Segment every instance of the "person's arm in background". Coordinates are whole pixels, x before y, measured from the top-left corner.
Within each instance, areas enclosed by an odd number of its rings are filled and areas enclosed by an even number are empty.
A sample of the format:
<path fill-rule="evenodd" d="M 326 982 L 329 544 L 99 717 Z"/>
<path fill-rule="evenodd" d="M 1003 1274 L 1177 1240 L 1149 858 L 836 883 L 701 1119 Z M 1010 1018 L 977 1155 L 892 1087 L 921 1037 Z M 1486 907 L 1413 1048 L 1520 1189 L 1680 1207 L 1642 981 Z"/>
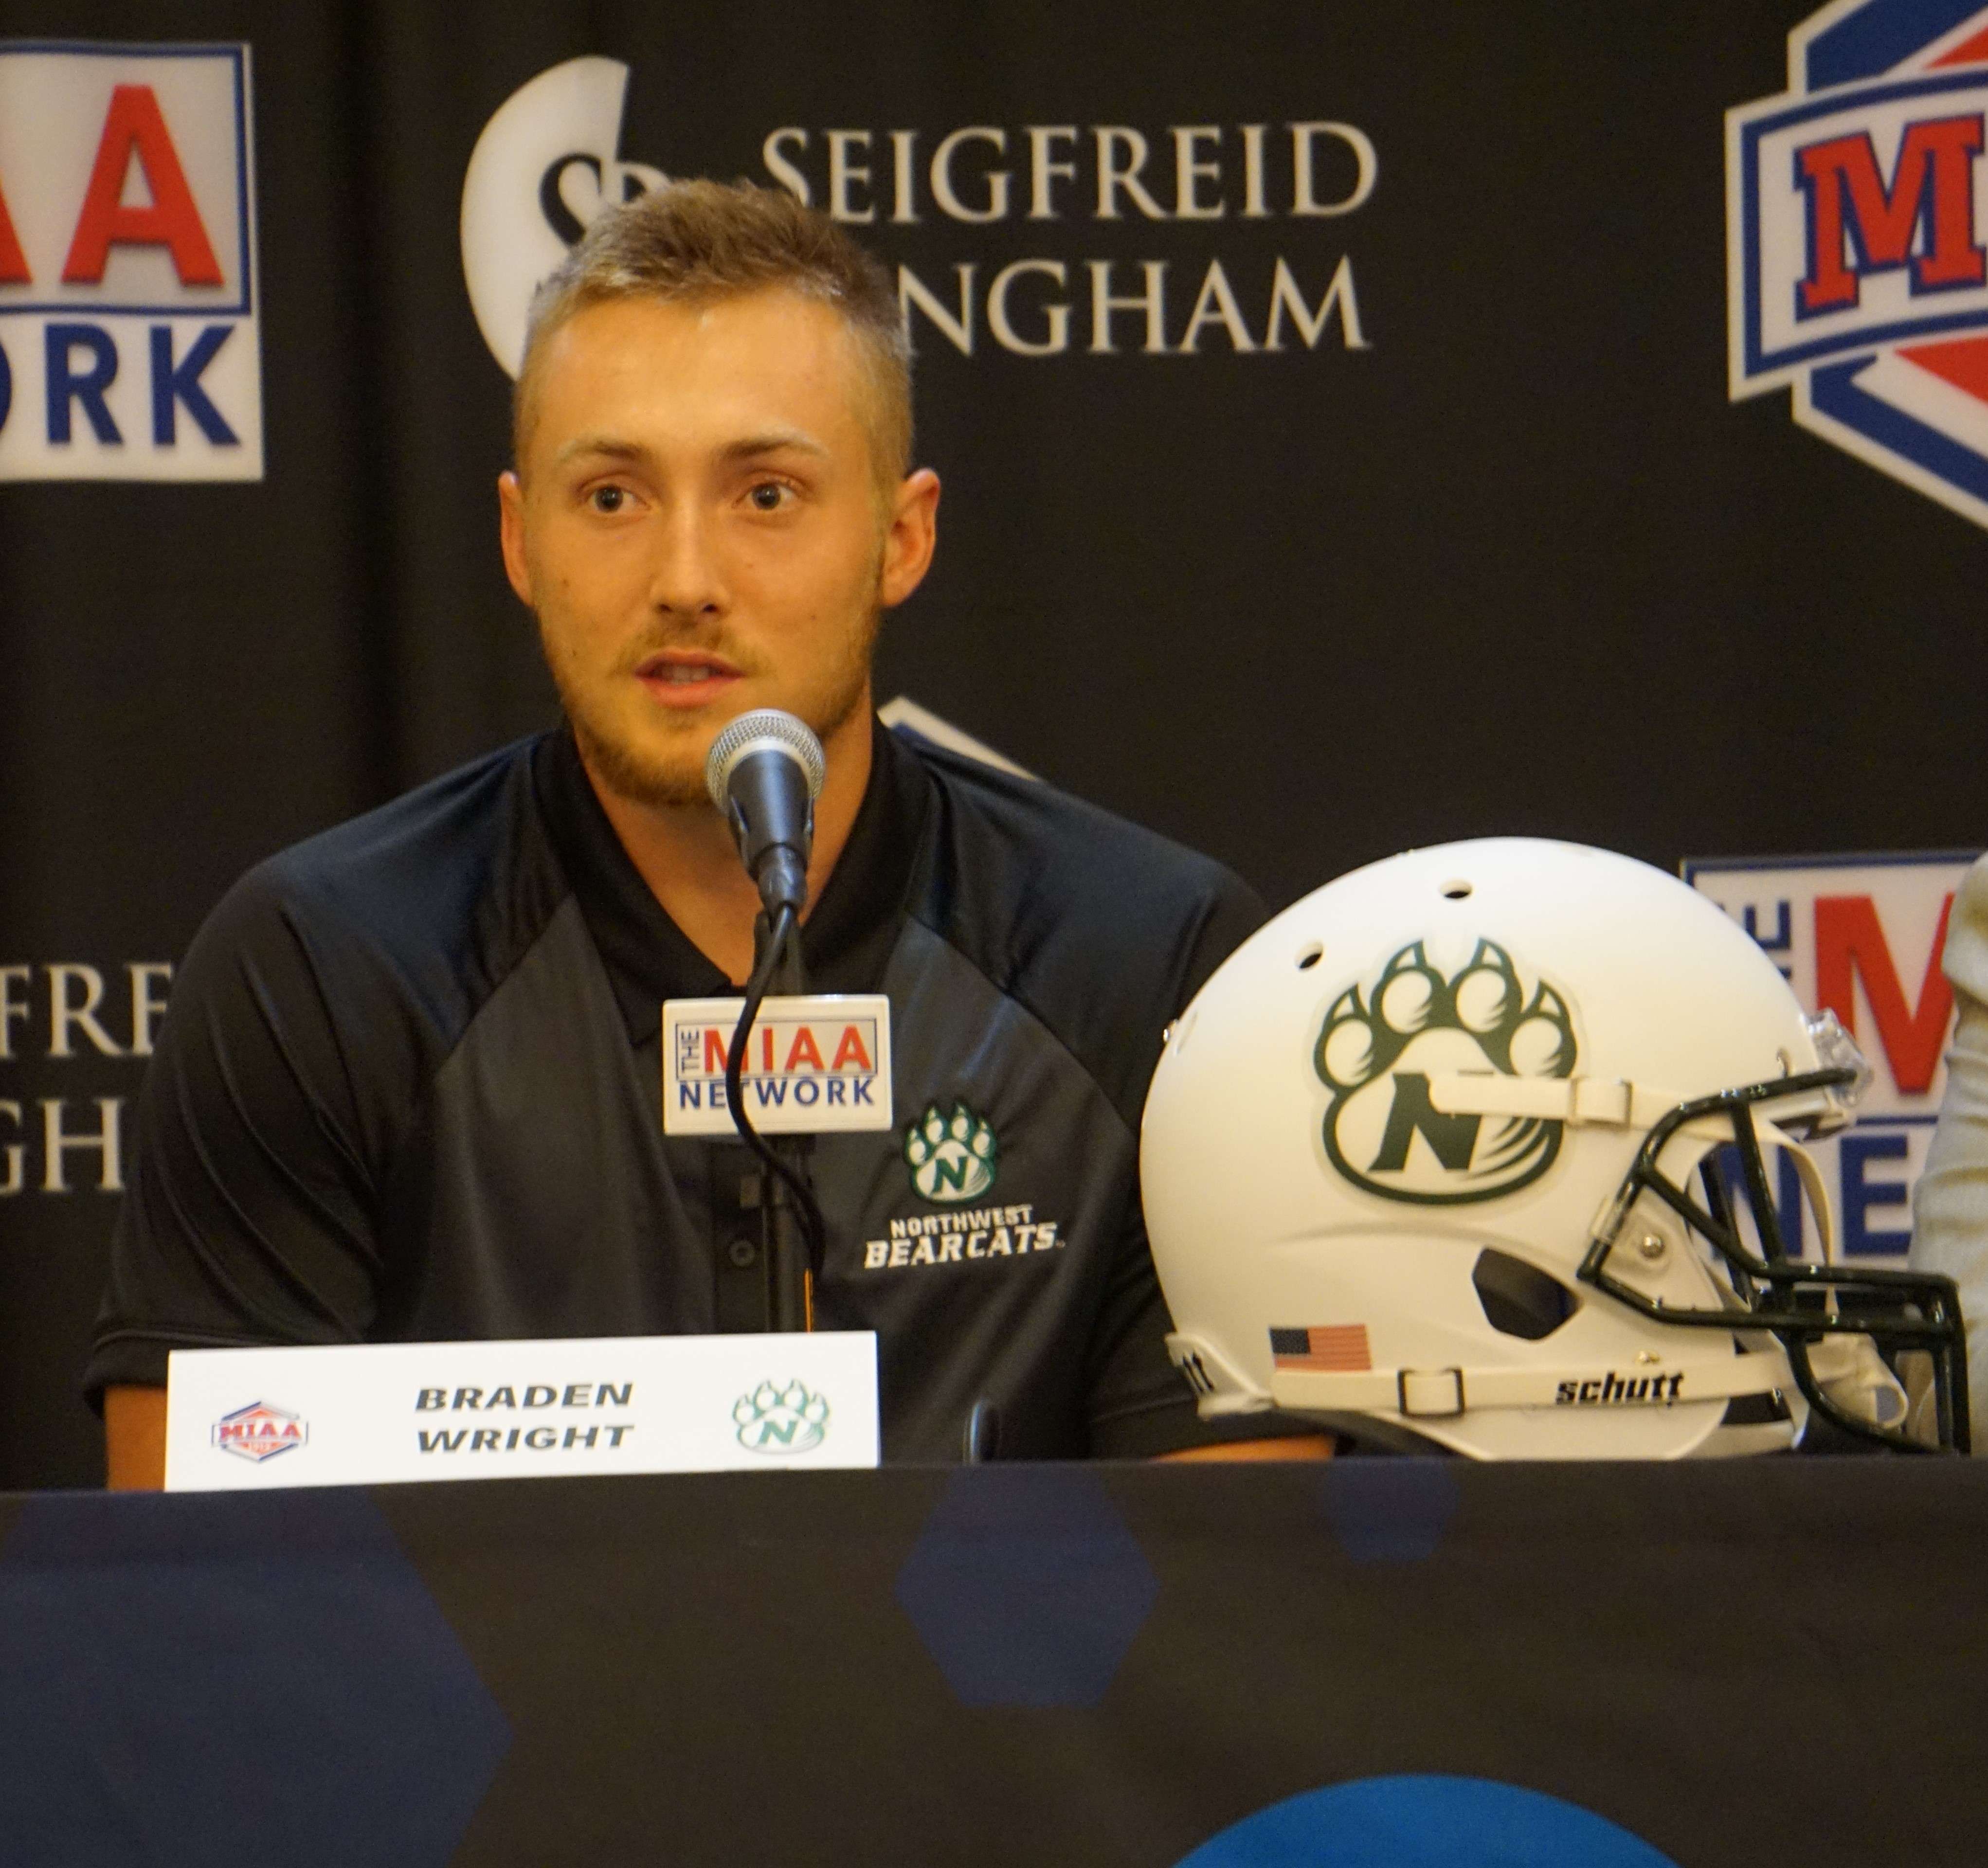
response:
<path fill-rule="evenodd" d="M 1967 1326 L 1970 1404 L 1977 1450 L 1988 1451 L 1988 857 L 1970 870 L 1954 900 L 1946 941 L 1944 968 L 1955 989 L 1957 1022 L 1948 1061 L 1948 1079 L 1937 1127 L 1915 1189 L 1910 1263 L 1914 1268 L 1942 1273 L 1956 1279 Z"/>

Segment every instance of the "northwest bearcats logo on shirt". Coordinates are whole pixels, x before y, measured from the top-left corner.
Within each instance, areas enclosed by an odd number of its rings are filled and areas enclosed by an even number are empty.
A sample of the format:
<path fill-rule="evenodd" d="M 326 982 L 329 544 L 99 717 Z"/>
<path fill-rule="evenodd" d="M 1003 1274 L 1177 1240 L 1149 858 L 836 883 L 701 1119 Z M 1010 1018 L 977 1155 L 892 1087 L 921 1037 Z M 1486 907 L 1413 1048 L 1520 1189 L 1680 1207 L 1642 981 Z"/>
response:
<path fill-rule="evenodd" d="M 1037 1220 L 1031 1202 L 969 1207 L 993 1189 L 998 1171 L 1000 1148 L 994 1127 L 964 1100 L 931 1103 L 904 1130 L 901 1150 L 915 1193 L 940 1205 L 943 1211 L 888 1221 L 889 1237 L 864 1242 L 864 1268 L 867 1271 L 1009 1261 L 1060 1249 L 1067 1243 L 1057 1220 Z"/>
<path fill-rule="evenodd" d="M 1444 1113 L 1431 1102 L 1432 1075 L 1493 1069 L 1507 1076 L 1567 1079 L 1578 1055 L 1570 1011 L 1560 994 L 1542 980 L 1527 994 L 1511 956 L 1494 942 L 1480 938 L 1471 958 L 1452 975 L 1432 963 L 1421 941 L 1402 948 L 1387 961 L 1367 998 L 1354 983 L 1331 1004 L 1314 1047 L 1314 1069 L 1333 1095 L 1324 1121 L 1324 1143 L 1333 1167 L 1352 1184 L 1388 1199 L 1415 1204 L 1457 1204 L 1495 1198 L 1538 1180 L 1555 1160 L 1564 1125 L 1547 1119 Z"/>
<path fill-rule="evenodd" d="M 963 1100 L 956 1100 L 947 1106 L 935 1102 L 906 1130 L 902 1151 L 915 1191 L 925 1199 L 945 1204 L 962 1204 L 979 1197 L 993 1187 L 997 1170 L 999 1145 L 993 1128 Z"/>

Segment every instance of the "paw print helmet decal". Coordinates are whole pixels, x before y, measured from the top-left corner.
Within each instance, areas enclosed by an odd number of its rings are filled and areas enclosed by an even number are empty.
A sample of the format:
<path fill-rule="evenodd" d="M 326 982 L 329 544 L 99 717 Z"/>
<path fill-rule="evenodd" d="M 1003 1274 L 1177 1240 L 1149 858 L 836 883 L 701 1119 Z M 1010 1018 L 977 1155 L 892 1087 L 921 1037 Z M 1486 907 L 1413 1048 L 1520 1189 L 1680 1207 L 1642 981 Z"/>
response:
<path fill-rule="evenodd" d="M 1966 1448 L 1964 1341 L 1952 1284 L 1938 1277 L 1835 1263 L 1829 1199 L 1800 1137 L 1847 1123 L 1862 1082 L 1862 1059 L 1832 1017 L 1810 1019 L 1758 945 L 1707 899 L 1663 873 L 1605 850 L 1512 838 L 1450 844 L 1371 864 L 1317 890 L 1270 922 L 1218 970 L 1172 1029 L 1147 1102 L 1141 1137 L 1141 1187 L 1154 1258 L 1176 1328 L 1168 1346 L 1210 1416 L 1275 1408 L 1312 1415 L 1357 1438 L 1486 1458 L 1662 1458 L 1770 1451 L 1790 1444 L 1813 1414 L 1898 1449 Z M 1821 1263 L 1792 1258 L 1773 1197 L 1777 1156 L 1792 1166 L 1822 1245 Z M 1914 1353 L 1930 1377 L 1909 1409 L 1904 1380 Z"/>
<path fill-rule="evenodd" d="M 1487 1132 L 1482 1114 L 1439 1112 L 1429 1100 L 1431 1070 L 1570 1077 L 1578 1053 L 1567 1007 L 1558 991 L 1541 981 L 1527 998 L 1510 956 L 1491 941 L 1480 938 L 1469 960 L 1450 977 L 1431 964 L 1421 940 L 1391 955 L 1365 1002 L 1357 984 L 1347 987 L 1327 1012 L 1314 1048 L 1314 1069 L 1334 1095 L 1323 1124 L 1325 1145 L 1335 1170 L 1365 1191 L 1410 1204 L 1451 1204 L 1481 1201 L 1530 1184 L 1552 1167 L 1560 1146 L 1562 1124 L 1536 1117 L 1513 1116 Z"/>

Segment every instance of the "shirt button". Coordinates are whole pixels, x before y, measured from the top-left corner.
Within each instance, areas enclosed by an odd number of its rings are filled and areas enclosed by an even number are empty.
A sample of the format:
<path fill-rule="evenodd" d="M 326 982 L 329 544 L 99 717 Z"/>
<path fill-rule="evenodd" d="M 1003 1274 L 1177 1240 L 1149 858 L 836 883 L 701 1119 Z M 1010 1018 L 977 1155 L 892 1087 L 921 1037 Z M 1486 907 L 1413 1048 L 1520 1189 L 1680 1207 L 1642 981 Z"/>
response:
<path fill-rule="evenodd" d="M 727 1249 L 729 1259 L 734 1266 L 743 1268 L 754 1263 L 758 1255 L 758 1248 L 756 1243 L 749 1238 L 740 1237 L 731 1241 Z"/>

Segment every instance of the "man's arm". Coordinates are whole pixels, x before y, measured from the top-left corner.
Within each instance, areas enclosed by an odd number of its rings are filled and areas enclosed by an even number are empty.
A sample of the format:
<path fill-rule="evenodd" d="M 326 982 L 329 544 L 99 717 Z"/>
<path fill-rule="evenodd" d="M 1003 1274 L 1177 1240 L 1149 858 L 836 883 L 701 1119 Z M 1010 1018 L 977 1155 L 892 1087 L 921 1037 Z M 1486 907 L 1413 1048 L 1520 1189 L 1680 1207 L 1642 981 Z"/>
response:
<path fill-rule="evenodd" d="M 390 1116 L 363 1109 L 353 1092 L 329 1007 L 345 1004 L 403 1083 L 416 1076 L 403 1057 L 391 999 L 363 976 L 322 979 L 279 892 L 262 871 L 237 887 L 210 919 L 187 955 L 137 1100 L 131 1174 L 113 1233 L 105 1297 L 84 1385 L 104 1399 L 111 1485 L 161 1484 L 164 1384 L 172 1349 L 361 1341 L 374 1309 L 377 1255 L 372 1222 L 372 1163 L 391 1130 Z"/>
<path fill-rule="evenodd" d="M 115 1491 L 160 1491 L 164 1484 L 167 1392 L 164 1388 L 113 1385 L 104 1393 L 108 1488 Z"/>

